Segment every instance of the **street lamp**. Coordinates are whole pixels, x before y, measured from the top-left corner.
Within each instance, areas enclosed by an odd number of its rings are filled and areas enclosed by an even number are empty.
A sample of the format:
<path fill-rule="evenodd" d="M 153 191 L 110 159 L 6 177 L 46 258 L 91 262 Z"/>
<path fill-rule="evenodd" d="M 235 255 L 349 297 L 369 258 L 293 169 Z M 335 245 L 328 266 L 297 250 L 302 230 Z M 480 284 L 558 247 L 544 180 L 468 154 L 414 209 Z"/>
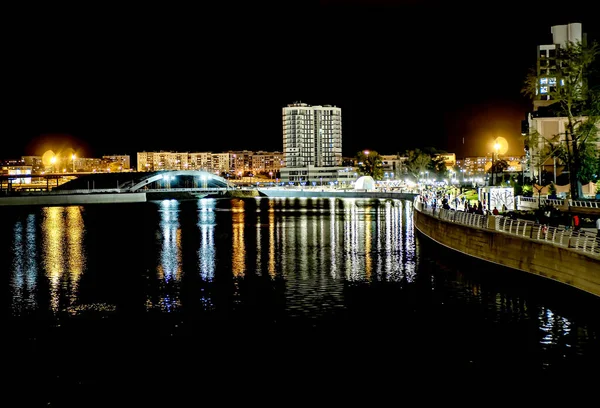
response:
<path fill-rule="evenodd" d="M 51 156 L 50 162 L 52 166 L 51 169 L 52 174 L 54 171 L 54 166 L 56 162 L 56 158 L 54 155 L 52 158 Z"/>
<path fill-rule="evenodd" d="M 75 154 L 72 154 L 71 158 L 72 160 L 72 169 L 73 173 L 75 172 L 74 161 L 76 157 Z"/>

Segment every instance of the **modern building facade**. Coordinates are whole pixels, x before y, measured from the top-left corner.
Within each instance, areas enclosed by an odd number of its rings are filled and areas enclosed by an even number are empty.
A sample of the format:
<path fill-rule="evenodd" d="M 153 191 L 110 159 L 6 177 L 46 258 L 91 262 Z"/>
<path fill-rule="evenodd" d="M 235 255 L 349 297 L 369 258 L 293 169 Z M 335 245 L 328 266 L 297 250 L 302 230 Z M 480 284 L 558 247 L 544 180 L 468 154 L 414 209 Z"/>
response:
<path fill-rule="evenodd" d="M 281 170 L 281 180 L 285 182 L 312 183 L 320 182 L 324 179 L 331 181 L 338 181 L 338 173 L 345 169 L 342 165 L 342 123 L 341 108 L 329 105 L 318 106 L 311 106 L 305 103 L 297 102 L 282 108 L 284 166 Z"/>
<path fill-rule="evenodd" d="M 317 167 L 342 166 L 342 119 L 341 108 L 329 105 L 319 106 L 310 106 L 304 103 L 293 103 L 282 109 L 283 129 L 283 148 L 285 167 L 306 167 L 310 165 Z"/>
<path fill-rule="evenodd" d="M 337 166 L 325 167 L 317 167 L 310 165 L 304 167 L 283 167 L 280 171 L 282 182 L 303 186 L 323 186 L 350 187 L 356 180 L 359 176 L 354 167 L 341 167 Z"/>
<path fill-rule="evenodd" d="M 260 151 L 256 152 L 245 150 L 241 151 L 231 151 L 219 153 L 207 152 L 170 152 L 166 151 L 154 152 L 137 152 L 137 171 L 177 170 L 202 170 L 229 177 L 241 177 L 251 175 L 262 174 L 266 176 L 276 177 L 283 164 L 283 152 L 270 152 Z"/>
<path fill-rule="evenodd" d="M 572 23 L 564 25 L 551 26 L 552 44 L 541 45 L 537 46 L 537 76 L 539 80 L 533 104 L 533 111 L 527 114 L 526 119 L 522 125 L 522 134 L 529 143 L 525 146 L 526 156 L 526 162 L 523 168 L 523 176 L 534 179 L 538 183 L 548 184 L 552 181 L 556 183 L 557 177 L 564 171 L 568 171 L 565 165 L 550 151 L 552 146 L 563 145 L 565 141 L 568 118 L 557 114 L 550 106 L 556 102 L 552 97 L 552 93 L 565 84 L 564 79 L 559 76 L 561 71 L 557 65 L 557 58 L 561 50 L 571 43 L 577 43 L 586 44 L 587 38 L 581 23 Z M 580 81 L 586 81 L 585 77 Z M 586 120 L 583 116 L 580 120 Z M 552 176 L 543 176 L 547 174 Z"/>
<path fill-rule="evenodd" d="M 536 66 L 539 83 L 537 87 L 536 97 L 534 101 L 534 111 L 543 106 L 547 106 L 553 103 L 551 93 L 556 90 L 557 86 L 564 85 L 564 80 L 559 77 L 559 72 L 557 69 L 557 54 L 561 48 L 565 47 L 570 43 L 585 43 L 586 35 L 582 32 L 582 23 L 572 23 L 564 25 L 551 26 L 552 40 L 552 44 L 540 45 L 537 48 L 537 61 Z"/>

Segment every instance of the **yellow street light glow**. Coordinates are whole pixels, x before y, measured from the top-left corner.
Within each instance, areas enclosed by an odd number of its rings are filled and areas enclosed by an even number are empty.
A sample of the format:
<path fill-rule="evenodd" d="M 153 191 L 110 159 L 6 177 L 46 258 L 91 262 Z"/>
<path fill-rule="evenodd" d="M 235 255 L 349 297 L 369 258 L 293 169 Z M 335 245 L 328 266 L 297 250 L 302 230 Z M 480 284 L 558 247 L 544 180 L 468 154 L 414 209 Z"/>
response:
<path fill-rule="evenodd" d="M 497 137 L 494 141 L 493 148 L 496 153 L 496 154 L 505 155 L 508 151 L 508 143 L 506 139 L 502 137 Z"/>

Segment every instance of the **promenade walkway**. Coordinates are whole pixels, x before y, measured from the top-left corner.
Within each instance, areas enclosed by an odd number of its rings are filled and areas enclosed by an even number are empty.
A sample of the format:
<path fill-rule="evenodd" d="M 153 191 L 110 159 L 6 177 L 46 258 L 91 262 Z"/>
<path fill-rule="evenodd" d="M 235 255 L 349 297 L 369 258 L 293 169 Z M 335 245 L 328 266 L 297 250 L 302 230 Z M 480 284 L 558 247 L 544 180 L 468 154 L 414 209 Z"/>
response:
<path fill-rule="evenodd" d="M 413 215 L 415 227 L 419 232 L 441 245 L 472 257 L 560 282 L 600 297 L 600 239 L 594 230 L 588 228 L 577 231 L 561 226 L 553 227 L 531 221 L 502 216 L 486 215 L 429 207 L 415 198 Z"/>

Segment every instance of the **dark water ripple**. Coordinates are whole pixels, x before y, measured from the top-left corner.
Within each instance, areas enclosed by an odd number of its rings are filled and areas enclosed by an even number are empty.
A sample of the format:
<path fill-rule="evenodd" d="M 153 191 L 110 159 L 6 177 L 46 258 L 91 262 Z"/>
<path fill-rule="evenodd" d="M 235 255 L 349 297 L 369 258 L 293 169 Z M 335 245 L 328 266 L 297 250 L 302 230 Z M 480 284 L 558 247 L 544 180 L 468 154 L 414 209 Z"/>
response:
<path fill-rule="evenodd" d="M 441 248 L 414 232 L 411 203 L 391 200 L 327 199 L 264 199 L 166 201 L 127 205 L 26 208 L 3 210 L 0 227 L 4 237 L 0 261 L 5 287 L 6 342 L 4 348 L 12 374 L 11 386 L 36 391 L 7 397 L 6 401 L 23 407 L 30 404 L 90 406 L 89 394 L 120 389 L 125 385 L 146 387 L 138 396 L 153 403 L 151 390 L 159 377 L 179 386 L 190 378 L 218 387 L 220 376 L 244 378 L 256 388 L 263 372 L 283 390 L 300 381 L 350 382 L 382 372 L 402 376 L 424 370 L 474 376 L 516 372 L 536 376 L 543 373 L 580 372 L 600 364 L 599 300 L 572 289 L 522 273 L 480 263 Z"/>

